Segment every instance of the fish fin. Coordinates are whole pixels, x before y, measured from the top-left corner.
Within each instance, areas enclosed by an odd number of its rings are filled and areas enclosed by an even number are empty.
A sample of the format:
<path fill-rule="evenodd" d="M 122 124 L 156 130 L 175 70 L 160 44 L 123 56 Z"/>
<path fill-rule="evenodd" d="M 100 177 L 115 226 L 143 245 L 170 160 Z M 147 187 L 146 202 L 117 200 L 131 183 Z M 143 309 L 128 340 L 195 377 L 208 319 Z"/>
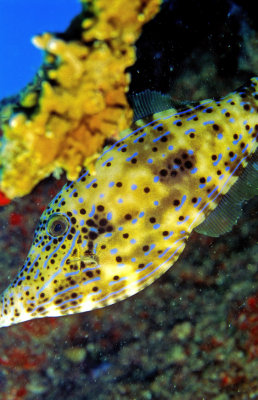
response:
<path fill-rule="evenodd" d="M 140 119 L 148 116 L 152 114 L 160 112 L 168 109 L 173 108 L 173 101 L 171 100 L 171 96 L 167 94 L 163 94 L 160 92 L 148 89 L 144 91 L 136 94 L 128 95 L 128 99 L 131 106 L 134 112 L 134 122 Z"/>
<path fill-rule="evenodd" d="M 243 202 L 253 197 L 258 194 L 258 148 L 236 182 L 224 196 L 215 210 L 211 212 L 209 216 L 197 227 L 194 230 L 199 233 L 214 237 L 217 237 L 230 231 L 241 215 Z"/>

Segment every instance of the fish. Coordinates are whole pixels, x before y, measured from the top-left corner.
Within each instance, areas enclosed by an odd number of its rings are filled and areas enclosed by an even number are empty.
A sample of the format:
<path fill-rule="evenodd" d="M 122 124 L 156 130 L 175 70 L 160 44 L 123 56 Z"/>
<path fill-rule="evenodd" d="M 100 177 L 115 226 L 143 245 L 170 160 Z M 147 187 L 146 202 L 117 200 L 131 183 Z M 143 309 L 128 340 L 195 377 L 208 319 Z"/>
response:
<path fill-rule="evenodd" d="M 29 253 L 21 269 L 14 280 L 2 294 L 0 308 L 0 326 L 5 327 L 28 320 L 50 316 L 59 316 L 83 312 L 107 306 L 134 295 L 156 280 L 172 266 L 180 255 L 193 231 L 216 237 L 231 230 L 240 215 L 243 202 L 258 193 L 257 182 L 258 160 L 257 144 L 258 130 L 258 78 L 254 77 L 239 89 L 221 98 L 174 106 L 171 96 L 149 91 L 134 96 L 135 117 L 131 128 L 122 133 L 118 141 L 105 148 L 96 163 L 94 173 L 84 168 L 77 180 L 67 183 L 48 205 L 40 218 Z"/>

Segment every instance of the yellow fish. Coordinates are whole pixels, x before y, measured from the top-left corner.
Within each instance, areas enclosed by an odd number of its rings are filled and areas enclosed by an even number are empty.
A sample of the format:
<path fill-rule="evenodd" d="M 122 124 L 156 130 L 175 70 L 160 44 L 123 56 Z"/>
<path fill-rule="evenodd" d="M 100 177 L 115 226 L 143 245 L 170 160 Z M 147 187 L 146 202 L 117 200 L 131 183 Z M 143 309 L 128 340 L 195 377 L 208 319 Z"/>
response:
<path fill-rule="evenodd" d="M 51 202 L 41 216 L 31 248 L 23 266 L 15 279 L 1 296 L 0 327 L 7 326 L 35 318 L 72 314 L 91 310 L 109 305 L 135 294 L 150 284 L 171 267 L 182 252 L 189 236 L 193 230 L 215 236 L 230 230 L 241 210 L 241 202 L 258 193 L 257 184 L 258 158 L 257 150 L 258 124 L 258 78 L 252 78 L 248 84 L 218 100 L 206 100 L 179 110 L 172 109 L 170 97 L 150 92 L 136 96 L 135 103 L 136 116 L 153 113 L 147 118 L 142 118 L 133 124 L 133 131 L 126 132 L 123 138 L 103 152 L 96 164 L 96 171 L 94 175 L 84 170 L 75 182 L 67 183 Z"/>

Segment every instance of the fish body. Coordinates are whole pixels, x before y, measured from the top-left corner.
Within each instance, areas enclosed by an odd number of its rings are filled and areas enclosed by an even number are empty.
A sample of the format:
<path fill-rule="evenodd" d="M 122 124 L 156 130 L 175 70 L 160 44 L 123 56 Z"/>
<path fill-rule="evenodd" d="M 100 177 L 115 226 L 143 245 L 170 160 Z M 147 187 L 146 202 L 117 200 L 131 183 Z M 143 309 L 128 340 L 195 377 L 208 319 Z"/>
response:
<path fill-rule="evenodd" d="M 5 326 L 31 319 L 47 316 L 58 316 L 86 311 L 106 306 L 131 296 L 150 284 L 166 271 L 177 259 L 182 252 L 192 231 L 210 217 L 230 193 L 230 189 L 236 187 L 234 196 L 243 199 L 245 195 L 237 193 L 237 181 L 252 175 L 249 185 L 251 192 L 257 172 L 257 154 L 258 117 L 258 78 L 252 78 L 248 85 L 218 100 L 206 100 L 180 111 L 170 109 L 159 112 L 135 122 L 132 131 L 127 131 L 119 141 L 104 151 L 97 162 L 94 175 L 85 170 L 76 181 L 66 184 L 51 202 L 41 216 L 30 251 L 20 272 L 3 294 L 1 300 L 0 326 Z M 218 221 L 218 225 L 232 225 L 235 221 L 228 221 L 224 214 L 225 221 Z M 242 193 L 248 187 L 242 182 Z M 253 193 L 257 193 L 257 185 Z"/>

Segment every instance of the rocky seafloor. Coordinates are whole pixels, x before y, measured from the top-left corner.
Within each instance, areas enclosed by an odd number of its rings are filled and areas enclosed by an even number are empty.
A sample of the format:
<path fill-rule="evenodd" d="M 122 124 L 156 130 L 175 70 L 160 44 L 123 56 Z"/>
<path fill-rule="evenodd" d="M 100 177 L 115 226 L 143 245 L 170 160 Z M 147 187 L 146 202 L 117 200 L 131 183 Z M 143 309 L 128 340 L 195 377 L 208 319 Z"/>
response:
<path fill-rule="evenodd" d="M 218 238 L 211 238 L 193 233 L 183 254 L 172 268 L 156 282 L 135 296 L 115 305 L 99 310 L 73 316 L 36 320 L 0 330 L 0 400 L 50 400 L 54 399 L 81 400 L 131 399 L 140 400 L 164 399 L 181 400 L 246 400 L 258 398 L 258 348 L 257 221 L 257 198 L 244 205 L 243 215 L 231 232 Z M 257 31 L 254 22 L 255 18 L 251 3 L 222 1 L 178 1 L 164 1 L 163 12 L 147 25 L 138 44 L 138 61 L 131 71 L 132 75 L 131 92 L 140 91 L 148 88 L 165 91 L 167 86 L 176 98 L 190 100 L 225 94 L 257 72 Z M 16 274 L 28 252 L 37 220 L 45 206 L 66 180 L 50 178 L 40 184 L 29 196 L 15 200 L 0 210 L 0 267 L 1 273 L 0 290 L 4 289 Z"/>
<path fill-rule="evenodd" d="M 164 276 L 139 294 L 118 304 L 100 310 L 67 317 L 36 320 L 0 330 L 0 379 L 2 399 L 123 399 L 215 399 L 219 400 L 236 399 L 254 399 L 258 396 L 257 323 L 257 215 L 253 212 L 258 203 L 253 199 L 245 209 L 244 214 L 231 233 L 219 238 L 213 239 L 194 233 L 181 258 Z M 1 214 L 1 287 L 5 287 L 9 278 L 14 276 L 26 253 L 35 223 L 40 196 L 50 190 L 50 181 L 39 186 L 32 195 L 10 205 Z"/>

